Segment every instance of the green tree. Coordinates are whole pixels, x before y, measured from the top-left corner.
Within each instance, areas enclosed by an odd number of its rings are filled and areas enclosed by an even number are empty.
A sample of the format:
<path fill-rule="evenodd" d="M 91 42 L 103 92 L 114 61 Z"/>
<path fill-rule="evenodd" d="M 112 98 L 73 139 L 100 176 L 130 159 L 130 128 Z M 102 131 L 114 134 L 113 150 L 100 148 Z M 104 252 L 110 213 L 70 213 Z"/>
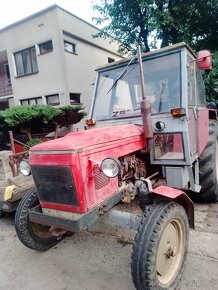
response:
<path fill-rule="evenodd" d="M 93 9 L 99 11 L 101 16 L 94 18 L 97 24 L 105 25 L 102 29 L 96 36 L 107 37 L 120 41 L 120 52 L 124 52 L 131 51 L 136 52 L 136 46 L 140 45 L 143 51 L 148 51 L 152 48 L 156 47 L 158 42 L 163 47 L 183 41 L 187 43 L 196 51 L 203 49 L 208 49 L 215 52 L 218 46 L 218 0 L 128 0 L 101 0 L 100 4 L 93 4 Z M 218 103 L 217 90 L 218 81 L 217 66 L 217 53 L 215 53 L 214 65 L 213 71 L 205 73 L 206 91 L 209 100 L 215 99 Z"/>
<path fill-rule="evenodd" d="M 155 29 L 154 24 L 153 1 L 151 0 L 146 1 L 142 0 L 102 0 L 100 4 L 94 4 L 92 9 L 99 11 L 101 16 L 99 17 L 93 18 L 96 22 L 96 24 L 100 24 L 109 23 L 95 36 L 107 37 L 111 37 L 111 40 L 117 39 L 120 43 L 120 52 L 124 52 L 129 51 L 135 49 L 135 45 L 141 45 L 144 51 L 149 51 L 150 47 L 148 41 L 148 39 L 154 29 Z"/>
<path fill-rule="evenodd" d="M 218 51 L 214 53 L 213 58 L 213 68 L 211 71 L 207 72 L 205 72 L 204 77 L 205 85 L 207 100 L 211 102 L 216 102 L 218 109 Z"/>
<path fill-rule="evenodd" d="M 218 40 L 218 36 L 217 32 L 218 28 L 218 0 L 191 0 L 170 0 L 158 1 L 158 0 L 153 2 L 155 2 L 157 6 L 156 15 L 156 19 L 158 27 L 157 30 L 157 34 L 158 38 L 162 41 L 162 48 L 164 46 L 182 41 L 188 42 L 194 49 L 199 50 L 205 48 L 209 49 L 213 51 L 217 48 Z"/>
<path fill-rule="evenodd" d="M 99 17 L 93 18 L 97 24 L 105 25 L 101 31 L 96 35 L 104 37 L 110 36 L 121 42 L 120 51 L 133 50 L 136 45 L 140 44 L 143 51 L 147 51 L 156 46 L 158 40 L 161 41 L 161 47 L 182 41 L 186 41 L 195 49 L 209 48 L 213 51 L 217 48 L 218 42 L 218 21 L 218 0 L 159 0 L 101 0 L 100 4 L 94 3 L 92 8 L 100 13 Z"/>

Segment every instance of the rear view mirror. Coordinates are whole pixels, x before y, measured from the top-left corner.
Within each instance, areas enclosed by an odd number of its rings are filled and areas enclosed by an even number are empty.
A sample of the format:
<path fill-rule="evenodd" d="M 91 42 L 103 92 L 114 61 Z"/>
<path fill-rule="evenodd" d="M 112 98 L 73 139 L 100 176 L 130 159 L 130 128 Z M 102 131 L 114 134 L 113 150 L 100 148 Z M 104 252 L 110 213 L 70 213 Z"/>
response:
<path fill-rule="evenodd" d="M 212 55 L 210 51 L 206 50 L 200 50 L 198 54 L 196 60 L 197 65 L 199 69 L 210 70 L 212 69 Z"/>

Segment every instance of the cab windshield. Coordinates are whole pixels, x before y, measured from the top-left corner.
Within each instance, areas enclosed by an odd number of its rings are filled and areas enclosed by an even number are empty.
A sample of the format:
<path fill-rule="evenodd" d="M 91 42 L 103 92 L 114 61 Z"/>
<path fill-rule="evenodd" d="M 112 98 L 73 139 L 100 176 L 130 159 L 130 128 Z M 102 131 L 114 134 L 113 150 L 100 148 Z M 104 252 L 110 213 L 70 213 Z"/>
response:
<path fill-rule="evenodd" d="M 119 117 L 127 117 L 131 114 L 140 114 L 140 104 L 142 98 L 139 69 L 139 64 L 135 61 L 130 64 L 131 65 L 120 66 L 99 72 L 99 76 L 97 86 L 93 114 L 94 119 L 105 119 Z M 176 108 L 180 107 L 181 101 L 181 94 L 180 61 L 180 53 L 174 53 L 168 55 L 162 56 L 147 60 L 143 60 L 143 65 L 145 85 L 145 92 L 146 98 L 150 101 L 152 108 L 152 113 L 169 112 L 172 108 Z"/>

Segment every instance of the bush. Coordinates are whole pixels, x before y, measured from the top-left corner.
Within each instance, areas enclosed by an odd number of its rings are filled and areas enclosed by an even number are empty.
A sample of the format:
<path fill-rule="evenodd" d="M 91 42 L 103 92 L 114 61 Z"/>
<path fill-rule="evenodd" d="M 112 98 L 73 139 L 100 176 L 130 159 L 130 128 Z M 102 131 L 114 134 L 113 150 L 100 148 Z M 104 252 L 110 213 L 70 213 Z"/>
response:
<path fill-rule="evenodd" d="M 32 133 L 40 131 L 42 132 L 51 131 L 55 129 L 55 125 L 52 123 L 52 119 L 59 115 L 61 111 L 49 105 L 33 105 L 29 106 L 19 106 L 15 107 L 5 110 L 2 114 L 4 121 L 13 132 L 17 133 L 23 130 L 28 130 L 32 132 Z"/>
<path fill-rule="evenodd" d="M 24 151 L 27 151 L 32 147 L 40 143 L 42 143 L 41 139 L 39 138 L 34 138 L 30 140 L 29 140 L 24 147 Z"/>
<path fill-rule="evenodd" d="M 86 115 L 86 114 L 83 107 L 79 105 L 74 105 L 76 106 L 65 106 L 60 108 L 61 112 L 54 120 L 58 123 L 60 127 L 66 127 L 70 125 L 75 124 L 81 121 Z"/>
<path fill-rule="evenodd" d="M 32 105 L 28 106 L 19 106 L 8 109 L 0 113 L 0 125 L 2 120 L 3 127 L 8 127 L 8 130 L 11 130 L 15 133 L 25 132 L 24 131 L 33 133 L 44 132 L 50 132 L 54 131 L 59 127 L 69 126 L 69 125 L 78 123 L 86 114 L 81 106 L 67 106 L 60 108 L 55 108 L 50 105 Z"/>

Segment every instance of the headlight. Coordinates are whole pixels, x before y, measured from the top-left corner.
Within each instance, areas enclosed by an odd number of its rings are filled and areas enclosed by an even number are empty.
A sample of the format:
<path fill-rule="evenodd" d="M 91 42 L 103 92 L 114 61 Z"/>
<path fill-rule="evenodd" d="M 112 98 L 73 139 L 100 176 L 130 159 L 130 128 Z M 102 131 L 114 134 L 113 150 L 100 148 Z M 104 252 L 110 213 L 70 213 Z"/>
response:
<path fill-rule="evenodd" d="M 30 175 L 31 172 L 30 167 L 28 161 L 24 160 L 21 160 L 19 168 L 21 173 L 26 176 Z"/>
<path fill-rule="evenodd" d="M 105 159 L 104 159 L 101 164 L 101 169 L 104 174 L 108 177 L 112 178 L 117 176 L 121 173 L 121 169 L 122 167 L 120 162 L 117 158 L 109 157 Z"/>

